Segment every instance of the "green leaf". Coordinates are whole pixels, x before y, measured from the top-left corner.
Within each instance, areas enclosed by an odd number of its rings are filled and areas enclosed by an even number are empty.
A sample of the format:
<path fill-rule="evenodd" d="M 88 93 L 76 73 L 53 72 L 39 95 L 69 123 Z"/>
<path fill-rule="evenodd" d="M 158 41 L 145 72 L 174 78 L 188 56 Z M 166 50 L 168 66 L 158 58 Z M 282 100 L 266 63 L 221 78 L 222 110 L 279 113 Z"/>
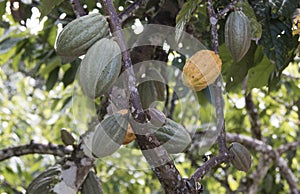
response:
<path fill-rule="evenodd" d="M 298 3 L 297 0 L 287 1 L 281 0 L 273 1 L 269 1 L 269 3 L 265 3 L 260 0 L 255 0 L 250 2 L 254 10 L 256 15 L 262 26 L 262 34 L 259 44 L 265 47 L 264 53 L 266 54 L 268 58 L 276 64 L 276 71 L 282 71 L 289 63 L 289 62 L 293 57 L 294 50 L 297 48 L 297 38 L 292 36 L 292 23 L 289 17 L 284 16 L 292 15 Z"/>
<path fill-rule="evenodd" d="M 58 77 L 59 69 L 61 68 L 57 67 L 52 71 L 50 72 L 52 73 L 50 73 L 46 83 L 46 89 L 47 91 L 51 90 L 54 86 L 58 79 Z"/>
<path fill-rule="evenodd" d="M 4 15 L 6 11 L 5 12 L 6 4 L 7 1 L 5 0 L 6 1 L 1 1 L 0 4 L 0 16 Z M 1 18 L 2 18 L 2 17 L 1 16 Z"/>
<path fill-rule="evenodd" d="M 23 52 L 23 51 L 20 52 L 15 54 L 12 61 L 12 66 L 13 70 L 17 72 L 18 71 L 18 67 L 22 58 Z"/>
<path fill-rule="evenodd" d="M 189 1 L 185 2 L 182 8 L 178 14 L 177 14 L 176 18 L 176 22 L 175 37 L 176 42 L 179 42 L 180 39 L 184 30 L 184 28 L 186 24 L 190 19 L 194 10 L 198 7 L 197 6 L 200 2 L 197 0 L 187 0 Z"/>
<path fill-rule="evenodd" d="M 75 15 L 71 4 L 70 1 L 64 1 L 59 5 L 59 9 L 60 9 L 69 16 L 73 16 Z M 82 3 L 81 5 L 83 5 Z"/>
<path fill-rule="evenodd" d="M 288 64 L 293 55 L 293 51 L 297 46 L 297 42 L 295 37 L 292 37 L 291 25 L 286 22 L 281 22 L 278 20 L 271 20 L 269 23 L 264 25 L 263 32 L 263 36 L 260 41 L 259 43 L 264 46 L 265 46 L 265 53 L 268 57 L 270 60 L 274 61 L 278 70 L 283 70 Z"/>
<path fill-rule="evenodd" d="M 3 28 L 8 29 L 10 26 L 9 22 L 4 21 L 0 20 L 0 28 Z"/>
<path fill-rule="evenodd" d="M 252 88 L 259 88 L 263 86 L 266 86 L 268 83 L 269 78 L 274 69 L 274 64 L 271 63 L 267 57 L 264 57 L 262 61 L 257 65 L 254 67 L 250 68 L 248 73 L 247 88 L 247 92 L 250 92 Z"/>
<path fill-rule="evenodd" d="M 41 18 L 42 18 L 47 15 L 57 6 L 63 2 L 65 1 L 63 0 L 41 0 L 39 8 L 41 12 Z"/>
<path fill-rule="evenodd" d="M 254 57 L 257 46 L 256 45 L 253 41 L 251 45 L 251 46 L 247 53 L 243 58 L 242 60 L 237 63 L 233 62 L 231 66 L 228 70 L 226 77 L 226 90 L 230 90 L 234 89 L 239 85 L 241 84 L 247 74 L 249 69 L 254 65 Z"/>
<path fill-rule="evenodd" d="M 274 4 L 270 4 L 271 6 L 272 14 L 277 17 L 281 17 L 281 16 L 286 18 L 290 18 L 295 10 L 296 10 L 299 4 L 299 0 L 287 0 L 289 1 L 283 0 L 273 0 Z"/>
<path fill-rule="evenodd" d="M 61 61 L 60 57 L 54 57 L 56 58 L 52 58 L 50 61 L 46 61 L 47 64 L 46 67 L 42 68 L 41 69 L 39 73 L 40 75 L 45 76 L 49 74 L 51 72 L 56 68 L 61 65 Z"/>
<path fill-rule="evenodd" d="M 10 38 L 4 39 L 4 40 L 0 42 L 0 54 L 6 53 L 7 52 L 18 43 L 24 39 L 25 38 L 12 38 L 8 37 Z"/>
<path fill-rule="evenodd" d="M 52 19 L 48 19 L 44 24 L 44 30 L 39 33 L 39 34 L 43 39 L 43 41 L 48 43 L 52 49 L 53 47 L 54 49 L 54 46 L 57 34 L 57 25 L 54 24 L 56 23 L 53 23 Z"/>
<path fill-rule="evenodd" d="M 199 91 L 196 92 L 199 104 L 203 106 L 208 105 L 206 104 L 211 104 L 212 102 L 212 98 L 211 93 L 209 87 L 207 87 L 203 90 Z"/>
<path fill-rule="evenodd" d="M 62 81 L 64 85 L 64 87 L 65 87 L 72 83 L 74 80 L 76 76 L 77 71 L 81 61 L 82 60 L 78 59 L 76 60 L 71 63 L 71 67 L 67 70 L 63 77 Z"/>

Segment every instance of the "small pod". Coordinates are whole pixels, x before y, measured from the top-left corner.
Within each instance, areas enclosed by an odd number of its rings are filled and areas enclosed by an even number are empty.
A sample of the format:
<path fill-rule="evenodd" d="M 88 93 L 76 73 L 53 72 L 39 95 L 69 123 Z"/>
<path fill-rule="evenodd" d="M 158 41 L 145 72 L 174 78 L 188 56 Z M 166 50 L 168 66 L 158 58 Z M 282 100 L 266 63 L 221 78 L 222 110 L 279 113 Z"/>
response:
<path fill-rule="evenodd" d="M 233 160 L 232 158 L 231 162 L 235 168 L 241 171 L 247 172 L 250 169 L 252 161 L 251 154 L 246 147 L 245 147 L 239 143 L 235 142 L 234 142 L 230 144 L 229 148 L 229 152 L 233 155 Z"/>

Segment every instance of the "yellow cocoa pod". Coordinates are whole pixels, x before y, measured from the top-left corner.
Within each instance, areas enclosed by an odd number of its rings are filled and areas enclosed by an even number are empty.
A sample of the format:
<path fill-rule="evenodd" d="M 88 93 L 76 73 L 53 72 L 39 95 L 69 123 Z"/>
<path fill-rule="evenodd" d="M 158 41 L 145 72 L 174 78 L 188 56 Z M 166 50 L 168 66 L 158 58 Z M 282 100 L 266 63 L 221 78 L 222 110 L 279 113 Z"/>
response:
<path fill-rule="evenodd" d="M 208 50 L 201 50 L 197 52 L 194 55 L 186 61 L 186 63 L 183 68 L 182 80 L 186 86 L 195 90 L 195 91 L 199 91 L 205 88 L 209 85 L 213 83 L 219 75 L 221 71 L 222 62 L 219 56 L 219 55 L 212 51 Z"/>

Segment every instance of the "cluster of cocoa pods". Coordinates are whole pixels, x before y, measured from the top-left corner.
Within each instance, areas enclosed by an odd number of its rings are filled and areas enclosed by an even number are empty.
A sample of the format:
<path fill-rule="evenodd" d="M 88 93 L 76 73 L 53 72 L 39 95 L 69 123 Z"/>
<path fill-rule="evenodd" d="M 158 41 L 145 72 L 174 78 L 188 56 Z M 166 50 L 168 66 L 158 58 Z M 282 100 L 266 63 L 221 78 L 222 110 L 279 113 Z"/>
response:
<path fill-rule="evenodd" d="M 119 45 L 108 35 L 109 31 L 108 24 L 105 17 L 99 13 L 94 13 L 76 19 L 65 26 L 57 38 L 56 47 L 57 54 L 65 57 L 74 58 L 85 55 L 81 63 L 79 71 L 79 81 L 85 95 L 93 99 L 102 95 L 108 91 L 115 82 L 119 75 L 121 70 L 121 51 Z M 92 145 L 92 154 L 96 157 L 102 158 L 110 155 L 116 151 L 122 145 L 128 144 L 136 138 L 128 121 L 128 111 L 111 114 L 100 122 L 95 128 Z M 161 112 L 165 121 L 153 131 L 154 134 L 168 152 L 172 154 L 181 152 L 191 143 L 191 137 L 185 128 L 181 125 L 170 119 L 166 119 Z"/>
<path fill-rule="evenodd" d="M 56 51 L 58 55 L 70 58 L 74 58 L 85 55 L 81 63 L 79 73 L 80 74 L 79 81 L 84 93 L 91 98 L 95 98 L 104 94 L 114 83 L 118 77 L 121 69 L 121 52 L 117 43 L 109 37 L 109 26 L 105 17 L 99 13 L 94 13 L 76 19 L 65 26 L 59 35 L 56 42 Z"/>

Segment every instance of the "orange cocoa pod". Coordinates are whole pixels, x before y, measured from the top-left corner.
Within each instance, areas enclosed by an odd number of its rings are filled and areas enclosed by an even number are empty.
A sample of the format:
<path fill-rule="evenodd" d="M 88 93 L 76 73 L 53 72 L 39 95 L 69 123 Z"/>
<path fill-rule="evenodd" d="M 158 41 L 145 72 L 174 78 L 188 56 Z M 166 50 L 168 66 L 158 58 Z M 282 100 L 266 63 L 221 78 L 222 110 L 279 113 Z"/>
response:
<path fill-rule="evenodd" d="M 130 124 L 128 122 L 128 128 L 126 134 L 126 135 L 122 144 L 125 145 L 131 142 L 136 139 L 136 137 L 134 133 Z"/>
<path fill-rule="evenodd" d="M 136 139 L 136 137 L 134 133 L 130 124 L 129 122 L 128 125 L 128 126 L 125 137 L 122 144 L 124 145 L 128 144 L 134 140 Z M 120 110 L 117 112 L 123 115 L 128 114 L 128 110 L 126 109 L 121 109 L 123 110 Z"/>

